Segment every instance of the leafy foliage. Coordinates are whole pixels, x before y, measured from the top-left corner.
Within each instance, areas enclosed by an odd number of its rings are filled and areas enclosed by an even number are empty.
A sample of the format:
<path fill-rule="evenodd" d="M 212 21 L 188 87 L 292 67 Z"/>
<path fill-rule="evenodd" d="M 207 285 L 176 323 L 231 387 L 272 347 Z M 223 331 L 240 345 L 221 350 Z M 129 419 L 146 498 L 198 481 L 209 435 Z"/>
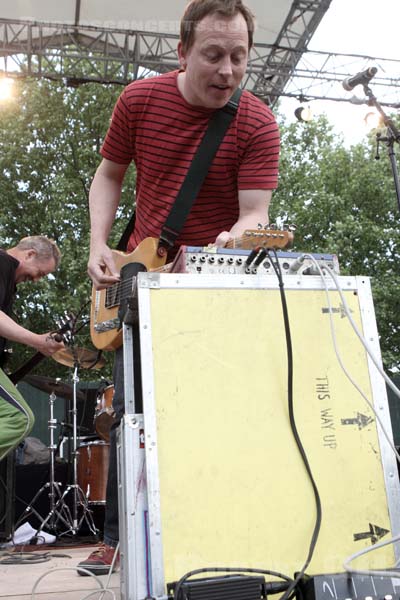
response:
<path fill-rule="evenodd" d="M 376 149 L 374 136 L 364 143 L 346 149 L 341 139 L 333 134 L 333 129 L 324 116 L 313 122 L 305 124 L 297 123 L 282 127 L 282 151 L 280 185 L 274 196 L 271 213 L 272 219 L 296 224 L 295 249 L 299 251 L 324 252 L 338 255 L 342 274 L 370 276 L 384 362 L 387 368 L 397 370 L 400 364 L 400 331 L 399 310 L 400 270 L 398 266 L 400 254 L 399 212 L 392 173 L 387 155 L 383 152 L 380 161 L 375 160 Z"/>
<path fill-rule="evenodd" d="M 44 234 L 54 238 L 61 248 L 63 259 L 55 278 L 19 286 L 16 310 L 18 320 L 36 332 L 54 329 L 54 318 L 68 312 L 81 315 L 81 328 L 78 345 L 90 348 L 88 313 L 91 285 L 86 273 L 89 238 L 88 196 L 90 183 L 100 159 L 99 150 L 106 131 L 115 101 L 122 88 L 88 83 L 74 88 L 44 79 L 37 80 L 19 79 L 14 102 L 0 106 L 0 193 L 3 200 L 0 210 L 0 245 L 10 247 L 25 235 Z M 338 254 L 342 273 L 371 276 L 377 320 L 386 368 L 398 369 L 400 365 L 399 272 L 399 214 L 390 164 L 384 151 L 380 161 L 376 161 L 374 139 L 347 149 L 324 116 L 308 124 L 296 123 L 288 125 L 280 114 L 282 147 L 279 189 L 274 194 L 270 220 L 296 224 L 295 250 Z M 132 211 L 135 171 L 131 168 L 125 181 L 121 204 L 110 244 L 116 244 Z M 62 376 L 62 367 L 47 359 L 36 371 L 51 376 Z M 11 367 L 19 365 L 32 353 L 29 349 L 17 345 Z M 106 377 L 110 377 L 110 359 L 102 373 Z M 83 378 L 93 378 L 93 373 L 81 373 Z"/>
<path fill-rule="evenodd" d="M 28 328 L 38 332 L 55 329 L 54 320 L 68 312 L 81 315 L 81 334 L 77 343 L 90 348 L 88 314 L 91 285 L 86 273 L 89 239 L 88 198 L 90 183 L 100 159 L 99 151 L 109 122 L 113 107 L 121 88 L 88 84 L 73 88 L 43 79 L 39 80 L 19 79 L 17 83 L 14 101 L 0 107 L 0 168 L 3 175 L 0 181 L 0 191 L 3 201 L 0 216 L 0 244 L 5 247 L 14 245 L 21 238 L 28 235 L 44 234 L 56 240 L 63 255 L 61 265 L 55 277 L 33 284 L 19 285 L 15 310 L 18 320 Z M 115 244 L 118 239 L 133 209 L 133 168 L 126 181 L 118 219 L 112 237 Z M 33 352 L 30 348 L 17 347 L 10 368 L 20 364 Z M 52 376 L 59 375 L 60 366 L 46 359 L 38 370 Z"/>

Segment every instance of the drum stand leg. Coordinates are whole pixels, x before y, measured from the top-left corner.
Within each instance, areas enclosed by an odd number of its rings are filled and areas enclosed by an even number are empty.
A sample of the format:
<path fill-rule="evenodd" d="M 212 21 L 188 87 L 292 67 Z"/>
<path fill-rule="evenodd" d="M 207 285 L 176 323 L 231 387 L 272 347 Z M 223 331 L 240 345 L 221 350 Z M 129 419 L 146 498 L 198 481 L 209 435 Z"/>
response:
<path fill-rule="evenodd" d="M 95 526 L 91 511 L 89 507 L 87 499 L 83 491 L 78 485 L 77 462 L 77 385 L 79 381 L 78 372 L 78 363 L 75 361 L 73 379 L 73 406 L 72 410 L 73 422 L 73 446 L 72 450 L 73 470 L 73 484 L 69 485 L 62 496 L 60 501 L 63 501 L 68 494 L 72 491 L 72 519 L 69 527 L 62 535 L 69 533 L 76 534 L 81 527 L 84 521 L 92 533 L 97 536 L 98 531 Z M 80 519 L 78 515 L 78 507 L 83 511 Z"/>
<path fill-rule="evenodd" d="M 45 527 L 52 533 L 60 536 L 70 534 L 76 535 L 84 521 L 93 535 L 98 534 L 86 496 L 77 483 L 77 400 L 76 396 L 78 379 L 76 364 L 74 374 L 73 401 L 73 449 L 72 453 L 73 461 L 73 484 L 69 485 L 62 494 L 59 483 L 55 481 L 55 455 L 57 447 L 54 438 L 54 432 L 57 422 L 54 416 L 54 404 L 56 397 L 54 390 L 49 397 L 49 419 L 48 424 L 50 435 L 50 481 L 41 487 L 21 516 L 16 526 L 30 514 L 35 515 L 41 523 L 39 528 L 34 536 L 37 540 Z M 44 519 L 34 507 L 38 498 L 47 490 L 50 503 L 50 509 L 48 514 Z M 66 501 L 67 496 L 72 491 L 72 513 Z M 78 517 L 78 506 L 82 511 L 82 516 Z M 62 533 L 58 533 L 62 526 L 66 528 Z"/>
<path fill-rule="evenodd" d="M 48 424 L 50 435 L 50 481 L 40 488 L 21 516 L 16 526 L 29 515 L 32 514 L 38 518 L 41 523 L 34 537 L 39 539 L 41 531 L 46 527 L 56 535 L 58 523 L 62 523 L 66 526 L 70 526 L 71 522 L 71 514 L 69 508 L 64 502 L 64 494 L 61 494 L 60 485 L 55 479 L 55 455 L 57 447 L 55 444 L 54 433 L 57 423 L 54 417 L 54 404 L 56 397 L 54 390 L 49 397 L 49 419 Z M 50 503 L 50 509 L 48 514 L 44 519 L 34 507 L 37 500 L 47 489 Z"/>

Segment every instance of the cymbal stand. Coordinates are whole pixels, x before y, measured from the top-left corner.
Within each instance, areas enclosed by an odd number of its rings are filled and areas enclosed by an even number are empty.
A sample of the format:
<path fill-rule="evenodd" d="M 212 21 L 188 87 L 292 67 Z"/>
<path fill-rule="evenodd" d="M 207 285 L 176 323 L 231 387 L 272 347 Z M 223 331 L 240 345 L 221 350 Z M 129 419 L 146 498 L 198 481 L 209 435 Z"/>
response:
<path fill-rule="evenodd" d="M 76 534 L 84 521 L 92 534 L 97 535 L 98 531 L 95 526 L 91 511 L 89 507 L 87 498 L 78 483 L 78 462 L 77 427 L 77 386 L 79 382 L 78 370 L 79 364 L 75 359 L 73 378 L 73 393 L 72 420 L 73 440 L 72 449 L 73 473 L 73 483 L 67 487 L 62 497 L 63 500 L 72 490 L 72 519 L 70 527 L 62 535 L 69 533 Z M 78 508 L 82 508 L 82 513 L 80 517 Z"/>
<path fill-rule="evenodd" d="M 46 527 L 53 533 L 57 534 L 57 527 L 60 522 L 69 528 L 72 522 L 70 509 L 64 501 L 64 495 L 61 494 L 60 483 L 55 481 L 55 455 L 58 447 L 55 443 L 55 439 L 54 432 L 57 426 L 57 421 L 54 417 L 54 403 L 56 398 L 56 394 L 53 390 L 49 396 L 49 416 L 48 425 L 50 437 L 50 443 L 49 447 L 50 455 L 50 468 L 49 481 L 40 488 L 21 516 L 16 526 L 30 514 L 35 515 L 39 520 L 41 524 L 32 539 L 38 539 L 42 530 Z M 50 511 L 44 519 L 34 507 L 37 500 L 46 490 L 49 490 L 48 494 L 50 505 Z"/>

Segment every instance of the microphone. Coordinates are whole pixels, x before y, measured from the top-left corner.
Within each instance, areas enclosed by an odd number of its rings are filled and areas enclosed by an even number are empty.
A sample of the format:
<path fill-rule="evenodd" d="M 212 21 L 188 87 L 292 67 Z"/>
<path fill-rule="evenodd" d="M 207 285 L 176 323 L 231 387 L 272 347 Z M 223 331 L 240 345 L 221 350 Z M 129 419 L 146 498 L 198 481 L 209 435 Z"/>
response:
<path fill-rule="evenodd" d="M 343 87 L 346 91 L 351 91 L 355 87 L 360 84 L 367 85 L 376 74 L 378 70 L 376 67 L 369 67 L 369 68 L 351 77 L 344 79 L 342 83 Z"/>

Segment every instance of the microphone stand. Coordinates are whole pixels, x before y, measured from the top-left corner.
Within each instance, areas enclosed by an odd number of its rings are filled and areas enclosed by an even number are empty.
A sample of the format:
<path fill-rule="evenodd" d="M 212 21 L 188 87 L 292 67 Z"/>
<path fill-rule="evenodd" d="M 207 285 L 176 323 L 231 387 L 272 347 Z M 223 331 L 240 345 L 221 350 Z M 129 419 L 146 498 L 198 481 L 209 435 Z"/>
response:
<path fill-rule="evenodd" d="M 379 133 L 377 133 L 377 138 L 378 150 L 379 148 L 379 143 L 382 142 L 386 144 L 388 148 L 388 153 L 391 164 L 397 198 L 398 206 L 400 212 L 400 185 L 396 157 L 394 150 L 394 142 L 400 143 L 400 132 L 390 118 L 386 114 L 370 88 L 366 84 L 363 86 L 365 95 L 369 98 L 368 105 L 375 106 L 382 118 L 387 129 L 385 138 Z M 377 150 L 377 158 L 379 158 L 379 153 Z"/>

